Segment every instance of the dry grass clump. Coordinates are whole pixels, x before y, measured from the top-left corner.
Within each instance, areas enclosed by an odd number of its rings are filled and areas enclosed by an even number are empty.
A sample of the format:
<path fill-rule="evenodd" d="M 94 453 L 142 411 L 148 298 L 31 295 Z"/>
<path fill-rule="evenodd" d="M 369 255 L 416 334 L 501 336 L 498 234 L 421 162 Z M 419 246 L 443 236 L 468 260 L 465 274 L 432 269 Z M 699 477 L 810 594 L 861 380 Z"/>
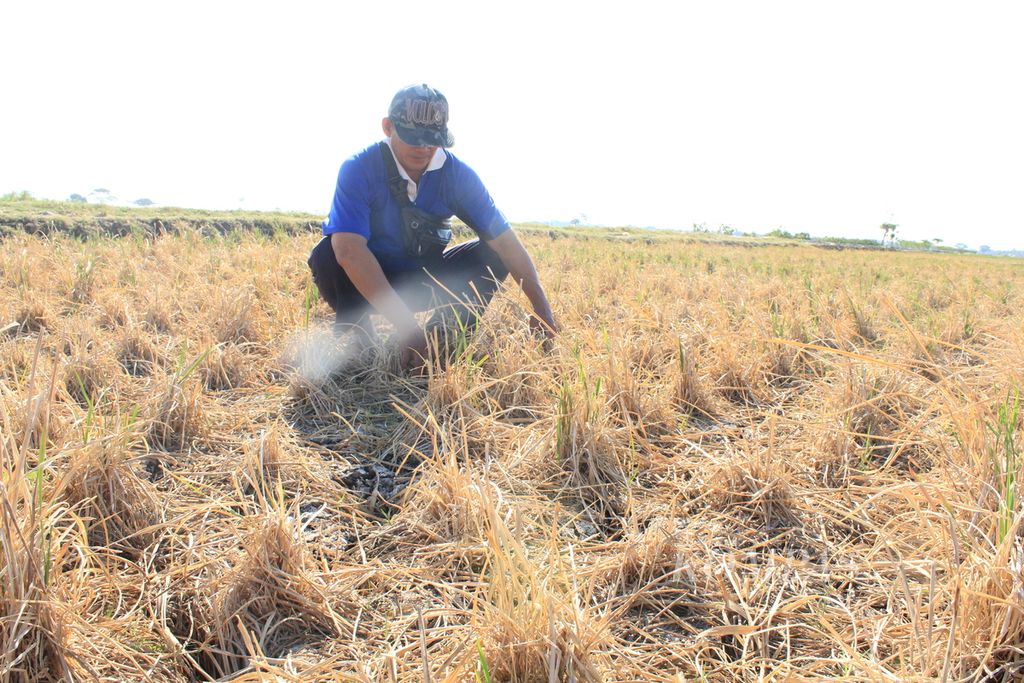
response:
<path fill-rule="evenodd" d="M 99 402 L 105 392 L 116 387 L 119 371 L 117 365 L 109 358 L 103 355 L 96 354 L 82 357 L 72 358 L 65 363 L 63 373 L 65 378 L 64 389 L 71 398 L 83 406 L 94 405 Z"/>
<path fill-rule="evenodd" d="M 69 348 L 63 363 L 64 389 L 69 397 L 84 407 L 98 404 L 104 394 L 117 388 L 123 375 L 118 365 L 109 354 L 108 349 L 94 329 L 84 328 L 76 339 L 69 340 Z"/>
<path fill-rule="evenodd" d="M 550 398 L 546 375 L 541 368 L 547 361 L 537 340 L 530 335 L 521 306 L 516 302 L 499 301 L 488 311 L 483 323 L 475 334 L 467 335 L 459 329 L 431 350 L 432 365 L 429 369 L 428 402 L 432 409 L 440 415 L 450 413 L 452 406 L 479 415 L 489 415 L 508 422 L 523 423 L 536 419 Z M 444 363 L 442 349 L 445 345 L 450 351 L 450 358 Z M 495 334 L 496 329 L 502 330 L 504 334 Z"/>
<path fill-rule="evenodd" d="M 739 406 L 752 407 L 760 405 L 768 401 L 771 396 L 767 380 L 768 370 L 765 366 L 764 350 L 758 345 L 749 342 L 738 344 L 732 336 L 718 336 L 711 344 L 708 353 L 709 375 L 713 378 L 717 393 L 731 403 Z"/>
<path fill-rule="evenodd" d="M 170 305 L 165 297 L 157 295 L 148 301 L 142 318 L 142 322 L 155 333 L 162 334 L 169 334 L 173 331 L 175 315 Z"/>
<path fill-rule="evenodd" d="M 92 300 L 99 275 L 97 269 L 100 264 L 90 255 L 86 255 L 75 261 L 73 270 L 70 274 L 70 280 L 67 295 L 67 299 L 75 304 L 85 304 Z"/>
<path fill-rule="evenodd" d="M 5 490 L 0 516 L 3 530 L 0 537 L 5 566 L 0 579 L 0 643 L 4 646 L 0 652 L 0 675 L 4 680 L 21 681 L 69 680 L 84 673 L 69 642 L 69 627 L 64 606 L 51 588 L 51 573 L 56 574 L 55 566 L 69 558 L 67 539 L 58 539 L 56 543 L 46 542 L 50 531 L 64 524 L 66 512 L 59 507 L 47 505 L 31 516 L 25 512 L 25 505 L 33 502 L 30 495 Z"/>
<path fill-rule="evenodd" d="M 0 582 L 0 679 L 16 681 L 54 680 L 82 674 L 82 667 L 74 661 L 74 654 L 69 644 L 69 627 L 65 609 L 54 587 L 61 566 L 67 561 L 73 544 L 74 518 L 67 508 L 42 496 L 42 467 L 28 459 L 30 444 L 20 437 L 21 431 L 6 401 L 0 400 L 0 552 L 3 558 Z"/>
<path fill-rule="evenodd" d="M 591 580 L 598 586 L 603 586 L 603 593 L 609 596 L 626 596 L 651 589 L 662 583 L 679 582 L 683 581 L 687 558 L 686 550 L 682 544 L 681 521 L 670 517 L 660 517 L 651 520 L 642 532 L 634 533 L 627 539 L 616 544 L 617 548 L 599 561 L 590 571 Z"/>
<path fill-rule="evenodd" d="M 944 491 L 950 512 L 933 520 L 922 517 L 922 527 L 933 527 L 948 549 L 948 580 L 930 579 L 930 591 L 941 595 L 935 599 L 938 617 L 929 605 L 925 622 L 935 622 L 947 632 L 954 631 L 935 648 L 941 651 L 930 657 L 936 672 L 952 677 L 985 676 L 992 680 L 1011 680 L 1022 663 L 1018 645 L 1024 635 L 1024 587 L 1020 504 L 1018 479 L 1024 446 L 1024 416 L 1021 411 L 1018 392 L 976 404 L 962 403 L 951 414 L 957 447 L 943 465 L 958 484 Z M 948 658 L 954 636 L 959 657 Z"/>
<path fill-rule="evenodd" d="M 23 305 L 14 316 L 14 331 L 21 334 L 35 334 L 44 331 L 48 326 L 53 324 L 53 316 L 48 306 L 43 301 L 32 301 Z"/>
<path fill-rule="evenodd" d="M 714 464 L 715 468 L 707 483 L 708 489 L 714 493 L 724 513 L 734 516 L 748 516 L 756 519 L 767 529 L 793 526 L 799 524 L 792 471 L 789 465 L 770 449 L 757 447 L 729 453 L 725 459 Z"/>
<path fill-rule="evenodd" d="M 953 600 L 957 602 L 958 620 L 963 626 L 963 650 L 974 654 L 961 663 L 961 672 L 969 666 L 1001 672 L 1015 672 L 1020 666 L 1019 644 L 1024 636 L 1024 583 L 1021 572 L 1024 561 L 1024 554 L 1018 541 L 1000 544 L 996 549 L 975 547 L 962 560 L 956 581 L 959 595 L 954 594 Z"/>
<path fill-rule="evenodd" d="M 917 416 L 924 402 L 922 389 L 904 372 L 890 370 L 881 372 L 873 369 L 851 367 L 846 370 L 838 387 L 826 403 L 826 409 L 835 416 L 838 426 L 826 431 L 822 443 L 823 451 L 837 455 L 846 466 L 867 467 L 886 467 L 898 456 L 911 457 L 921 428 Z M 924 460 L 908 465 L 919 468 L 925 465 Z"/>
<path fill-rule="evenodd" d="M 851 296 L 847 293 L 850 320 L 854 337 L 852 341 L 855 347 L 872 346 L 880 341 L 881 336 L 878 330 L 878 323 L 864 306 L 858 306 L 853 300 Z"/>
<path fill-rule="evenodd" d="M 65 453 L 68 463 L 57 486 L 57 494 L 82 519 L 88 534 L 89 545 L 96 551 L 110 550 L 137 558 L 140 552 L 151 544 L 162 517 L 162 505 L 152 484 L 139 476 L 131 455 L 126 449 L 122 439 L 107 437 L 89 442 L 79 448 Z"/>
<path fill-rule="evenodd" d="M 428 404 L 442 415 L 452 414 L 454 408 L 480 413 L 490 412 L 486 394 L 471 391 L 481 373 L 479 360 L 475 357 L 476 349 L 472 342 L 459 339 L 460 335 L 456 333 L 445 340 L 443 335 L 435 332 L 428 341 L 428 357 L 424 370 L 428 379 Z"/>
<path fill-rule="evenodd" d="M 125 332 L 121 338 L 117 354 L 118 360 L 127 373 L 135 377 L 153 374 L 163 363 L 164 357 L 158 345 L 154 343 L 151 337 L 140 329 L 134 329 Z"/>
<path fill-rule="evenodd" d="M 680 339 L 674 369 L 674 379 L 672 399 L 678 410 L 687 415 L 713 417 L 715 413 L 715 408 L 698 372 L 696 355 L 692 348 L 687 348 Z"/>
<path fill-rule="evenodd" d="M 104 289 L 94 294 L 94 306 L 96 310 L 94 321 L 96 325 L 103 330 L 114 331 L 129 325 L 131 316 L 129 308 L 129 300 L 120 292 Z"/>
<path fill-rule="evenodd" d="M 491 409 L 497 416 L 509 421 L 525 423 L 537 419 L 550 401 L 548 374 L 544 369 L 546 358 L 542 348 L 530 334 L 522 319 L 523 315 L 521 308 L 517 307 L 512 311 L 499 311 L 502 315 L 495 315 L 492 324 L 484 326 L 473 340 L 474 348 L 481 372 L 477 386 L 482 390 Z M 506 334 L 496 334 L 495 330 L 507 330 Z"/>
<path fill-rule="evenodd" d="M 858 446 L 864 447 L 873 439 L 890 435 L 897 426 L 907 421 L 908 404 L 913 396 L 904 390 L 905 382 L 898 375 L 890 373 L 879 376 L 871 373 L 857 374 L 851 372 L 843 387 L 842 402 L 847 406 L 844 421 Z"/>
<path fill-rule="evenodd" d="M 250 367 L 253 361 L 245 353 L 242 347 L 236 344 L 223 345 L 219 344 L 213 344 L 206 353 L 198 368 L 198 373 L 205 388 L 211 391 L 225 391 L 239 388 L 245 385 L 251 373 Z"/>
<path fill-rule="evenodd" d="M 155 386 L 147 407 L 146 414 L 149 420 L 149 438 L 151 443 L 167 451 L 185 450 L 196 441 L 203 440 L 209 433 L 203 394 L 197 382 L 192 380 L 180 380 L 176 375 L 161 379 Z"/>
<path fill-rule="evenodd" d="M 245 288 L 239 291 L 227 291 L 219 293 L 209 304 L 205 310 L 208 328 L 216 342 L 226 344 L 248 342 L 262 342 L 265 337 L 263 317 L 260 312 L 254 294 Z"/>
<path fill-rule="evenodd" d="M 622 340 L 621 344 L 608 340 L 607 388 L 609 408 L 617 421 L 625 428 L 643 437 L 656 436 L 666 433 L 674 427 L 672 400 L 665 395 L 661 380 L 668 362 L 657 343 L 659 337 L 652 333 L 644 340 L 636 338 Z"/>
<path fill-rule="evenodd" d="M 492 510 L 488 535 L 488 578 L 475 602 L 474 617 L 475 627 L 482 636 L 480 647 L 493 680 L 535 682 L 556 680 L 601 681 L 607 666 L 611 641 L 605 614 L 583 608 L 568 596 L 574 590 L 566 583 L 570 570 L 549 554 L 543 564 L 531 559 L 527 551 Z"/>
<path fill-rule="evenodd" d="M 299 534 L 296 525 L 281 508 L 268 512 L 255 520 L 255 526 L 241 539 L 243 550 L 232 557 L 222 571 L 211 574 L 183 598 L 192 602 L 178 616 L 182 622 L 175 627 L 182 646 L 198 651 L 196 659 L 204 674 L 219 677 L 227 676 L 243 670 L 251 657 L 280 657 L 292 647 L 340 633 L 343 622 L 328 600 L 328 587 L 315 575 L 315 564 Z"/>
<path fill-rule="evenodd" d="M 29 348 L 24 339 L 0 339 L 0 380 L 10 386 L 19 386 L 27 380 L 33 365 L 33 352 Z"/>
<path fill-rule="evenodd" d="M 59 371 L 53 368 L 53 379 L 38 387 L 34 381 L 36 369 L 32 371 L 32 380 L 20 391 L 14 391 L 0 384 L 0 408 L 8 414 L 8 421 L 4 428 L 9 438 L 32 453 L 45 453 L 60 444 L 67 430 L 67 418 L 61 406 L 55 403 L 54 398 L 57 388 L 56 377 Z"/>
<path fill-rule="evenodd" d="M 608 398 L 601 378 L 591 380 L 583 369 L 578 372 L 575 382 L 563 384 L 559 393 L 554 423 L 553 455 L 555 464 L 564 476 L 564 489 L 575 492 L 588 505 L 595 505 L 602 516 L 619 515 L 623 510 L 622 486 L 629 480 L 636 468 L 635 455 L 629 450 L 627 429 L 612 424 Z"/>
<path fill-rule="evenodd" d="M 256 496 L 263 503 L 276 497 L 279 487 L 284 487 L 288 490 L 298 490 L 306 480 L 311 479 L 314 475 L 300 450 L 286 436 L 281 426 L 274 424 L 246 443 L 243 450 L 238 475 L 242 490 Z"/>
<path fill-rule="evenodd" d="M 422 466 L 422 476 L 403 492 L 401 519 L 410 526 L 410 531 L 423 538 L 425 544 L 449 544 L 442 549 L 433 547 L 430 552 L 443 552 L 447 563 L 452 555 L 474 553 L 484 540 L 492 510 L 506 510 L 508 506 L 497 487 L 474 473 L 467 463 L 461 463 L 450 455 L 441 454 Z"/>

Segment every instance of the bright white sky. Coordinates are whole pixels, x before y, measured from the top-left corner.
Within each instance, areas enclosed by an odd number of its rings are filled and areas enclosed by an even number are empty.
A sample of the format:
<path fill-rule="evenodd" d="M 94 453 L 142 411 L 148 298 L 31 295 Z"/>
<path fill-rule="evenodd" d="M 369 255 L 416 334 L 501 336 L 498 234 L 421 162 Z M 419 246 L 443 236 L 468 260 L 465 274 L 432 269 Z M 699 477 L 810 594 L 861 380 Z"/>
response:
<path fill-rule="evenodd" d="M 103 186 L 125 200 L 146 197 L 162 204 L 215 208 L 282 209 L 326 213 L 338 167 L 343 158 L 382 137 L 379 123 L 395 90 L 412 82 L 426 82 L 448 95 L 456 144 L 452 151 L 476 169 L 512 221 L 586 219 L 596 224 L 690 228 L 694 222 L 764 233 L 780 226 L 792 232 L 878 238 L 882 221 L 898 223 L 900 237 L 1024 249 L 1024 3 L 931 1 L 783 2 L 473 2 L 58 2 L 15 0 L 4 4 L 0 26 L 0 59 L 4 81 L 0 98 L 0 192 L 27 190 L 38 196 L 61 199 Z"/>

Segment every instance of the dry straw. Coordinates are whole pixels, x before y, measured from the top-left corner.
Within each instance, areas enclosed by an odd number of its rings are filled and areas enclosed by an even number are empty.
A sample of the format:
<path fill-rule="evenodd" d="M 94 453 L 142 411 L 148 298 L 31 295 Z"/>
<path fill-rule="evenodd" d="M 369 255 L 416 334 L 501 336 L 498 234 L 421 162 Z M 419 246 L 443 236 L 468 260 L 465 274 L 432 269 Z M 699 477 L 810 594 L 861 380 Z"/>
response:
<path fill-rule="evenodd" d="M 959 255 L 821 250 L 806 246 L 745 248 L 676 236 L 523 231 L 564 330 L 549 349 L 530 335 L 525 297 L 514 287 L 502 288 L 473 336 L 454 334 L 447 363 L 435 355 L 423 376 L 402 376 L 386 322 L 381 343 L 358 352 L 329 334 L 329 312 L 315 297 L 304 261 L 314 237 L 225 233 L 211 226 L 193 233 L 78 239 L 7 234 L 0 260 L 0 680 L 572 681 L 793 680 L 1013 680 L 1024 672 L 1022 430 L 1024 268 L 1015 261 Z"/>

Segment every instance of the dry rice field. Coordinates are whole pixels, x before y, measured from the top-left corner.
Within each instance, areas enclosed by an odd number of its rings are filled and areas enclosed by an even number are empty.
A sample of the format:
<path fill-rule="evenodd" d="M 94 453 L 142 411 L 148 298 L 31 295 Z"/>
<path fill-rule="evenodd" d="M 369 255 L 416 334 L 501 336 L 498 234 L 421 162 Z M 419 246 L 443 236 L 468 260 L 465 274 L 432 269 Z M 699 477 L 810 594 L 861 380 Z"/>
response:
<path fill-rule="evenodd" d="M 1024 262 L 960 255 L 709 244 L 678 236 L 524 234 L 564 330 L 549 350 L 530 336 L 522 293 L 506 284 L 453 364 L 412 378 L 395 371 L 395 350 L 386 342 L 353 358 L 328 332 L 329 311 L 313 290 L 304 260 L 318 235 L 203 234 L 193 229 L 177 235 L 88 238 L 7 234 L 0 245 L 0 679 L 14 681 L 631 681 L 878 680 L 1006 681 L 1024 676 L 1024 506 L 1019 391 L 1024 373 Z"/>

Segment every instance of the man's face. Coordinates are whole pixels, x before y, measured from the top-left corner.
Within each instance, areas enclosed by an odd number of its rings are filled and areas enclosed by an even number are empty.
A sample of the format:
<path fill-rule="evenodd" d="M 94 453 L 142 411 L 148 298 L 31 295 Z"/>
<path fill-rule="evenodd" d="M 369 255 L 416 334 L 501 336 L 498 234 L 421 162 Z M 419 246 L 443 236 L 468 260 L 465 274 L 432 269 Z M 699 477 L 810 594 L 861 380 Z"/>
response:
<path fill-rule="evenodd" d="M 413 178 L 418 181 L 418 176 L 424 172 L 437 150 L 437 146 L 415 146 L 409 145 L 402 141 L 390 120 L 386 117 L 383 121 L 383 130 L 390 140 L 392 149 L 398 161 Z"/>

